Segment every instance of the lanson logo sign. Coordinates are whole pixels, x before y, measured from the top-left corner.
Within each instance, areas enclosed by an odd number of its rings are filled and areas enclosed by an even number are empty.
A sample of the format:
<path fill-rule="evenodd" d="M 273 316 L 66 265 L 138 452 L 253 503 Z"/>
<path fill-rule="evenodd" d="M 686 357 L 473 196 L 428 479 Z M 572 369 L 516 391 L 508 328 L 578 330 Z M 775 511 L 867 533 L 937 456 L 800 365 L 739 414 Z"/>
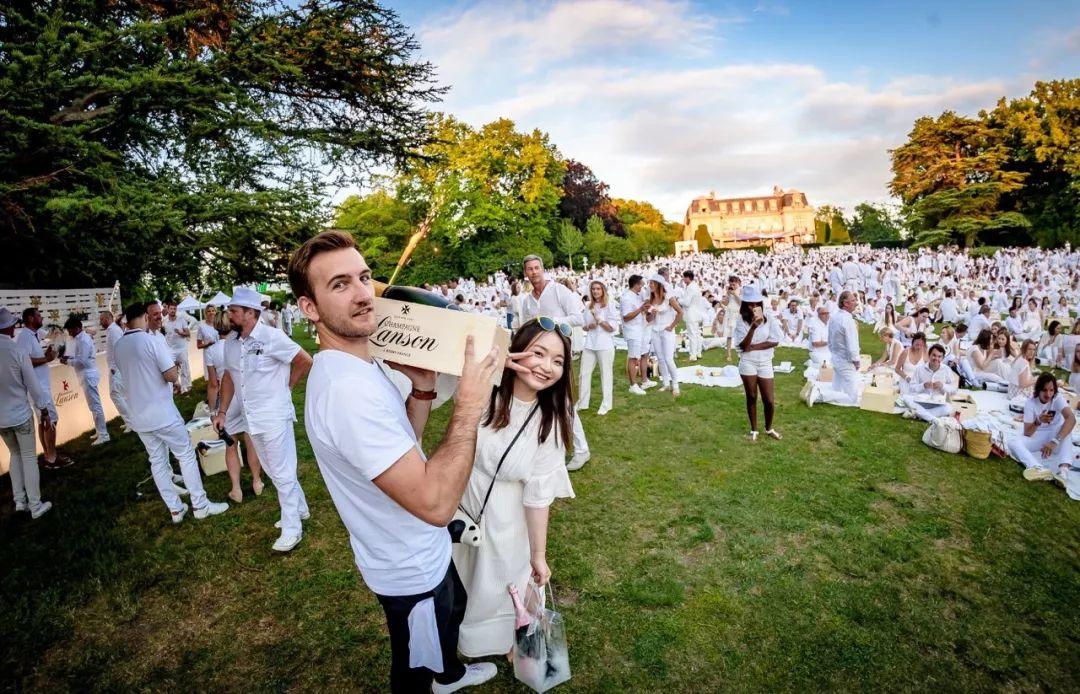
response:
<path fill-rule="evenodd" d="M 79 393 L 71 389 L 67 380 L 62 380 L 62 390 L 63 391 L 54 396 L 54 404 L 58 407 L 66 403 L 79 399 Z"/>

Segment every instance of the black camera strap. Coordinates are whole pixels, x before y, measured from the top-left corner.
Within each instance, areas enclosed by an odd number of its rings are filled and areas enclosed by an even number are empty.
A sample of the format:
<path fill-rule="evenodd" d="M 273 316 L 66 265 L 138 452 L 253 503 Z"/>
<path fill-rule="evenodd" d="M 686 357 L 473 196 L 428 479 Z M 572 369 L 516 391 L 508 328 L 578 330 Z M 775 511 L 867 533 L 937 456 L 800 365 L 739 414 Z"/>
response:
<path fill-rule="evenodd" d="M 525 420 L 508 445 L 501 457 L 493 475 L 479 513 L 475 518 L 459 504 L 459 509 L 473 520 L 476 525 L 479 526 L 484 512 L 492 491 L 498 474 L 510 451 L 539 408 L 539 402 L 537 402 L 530 411 Z"/>

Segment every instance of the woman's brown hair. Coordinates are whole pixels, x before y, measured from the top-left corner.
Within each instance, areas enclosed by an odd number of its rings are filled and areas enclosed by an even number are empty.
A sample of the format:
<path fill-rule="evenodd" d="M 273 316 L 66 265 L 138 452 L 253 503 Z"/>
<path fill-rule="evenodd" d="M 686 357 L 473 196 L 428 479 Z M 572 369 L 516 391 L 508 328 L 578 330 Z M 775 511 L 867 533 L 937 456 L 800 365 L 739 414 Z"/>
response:
<path fill-rule="evenodd" d="M 571 425 L 572 411 L 572 357 L 570 340 L 555 329 L 552 333 L 560 338 L 564 349 L 563 374 L 555 384 L 537 393 L 537 400 L 541 417 L 538 440 L 542 443 L 547 440 L 553 428 L 557 427 L 556 435 L 560 436 L 567 451 L 572 451 Z M 480 424 L 496 430 L 504 428 L 509 425 L 514 383 L 518 374 L 511 369 L 505 368 L 499 385 L 492 390 L 486 415 Z M 545 331 L 534 318 L 522 326 L 515 334 L 509 349 L 511 353 L 524 351 Z"/>

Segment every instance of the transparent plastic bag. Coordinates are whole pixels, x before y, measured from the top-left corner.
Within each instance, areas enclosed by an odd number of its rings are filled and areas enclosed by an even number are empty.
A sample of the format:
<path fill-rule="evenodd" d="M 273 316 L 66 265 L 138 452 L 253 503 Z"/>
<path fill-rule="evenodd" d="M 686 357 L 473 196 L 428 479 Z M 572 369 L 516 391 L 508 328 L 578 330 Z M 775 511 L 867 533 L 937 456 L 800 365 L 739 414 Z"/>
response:
<path fill-rule="evenodd" d="M 525 592 L 525 607 L 531 618 L 530 624 L 518 627 L 515 631 L 514 674 L 517 679 L 538 693 L 543 693 L 566 681 L 571 677 L 565 627 L 562 615 L 554 609 L 554 599 L 552 594 L 551 609 L 547 608 L 545 602 L 546 590 L 530 581 Z"/>

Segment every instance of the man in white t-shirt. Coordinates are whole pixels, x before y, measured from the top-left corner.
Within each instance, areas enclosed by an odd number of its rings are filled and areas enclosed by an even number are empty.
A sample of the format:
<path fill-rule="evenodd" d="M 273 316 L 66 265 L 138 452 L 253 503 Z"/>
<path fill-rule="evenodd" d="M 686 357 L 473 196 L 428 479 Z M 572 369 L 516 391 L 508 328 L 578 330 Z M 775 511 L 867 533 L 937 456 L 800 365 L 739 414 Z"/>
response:
<path fill-rule="evenodd" d="M 36 408 L 35 414 L 38 418 L 38 438 L 42 445 L 44 460 L 42 467 L 48 470 L 53 470 L 72 465 L 73 461 L 67 456 L 58 452 L 56 445 L 56 428 L 58 417 L 51 389 L 51 377 L 49 363 L 57 358 L 56 348 L 51 344 L 46 350 L 42 345 L 38 332 L 44 324 L 39 308 L 29 307 L 22 312 L 23 328 L 16 333 L 15 340 L 19 346 L 29 357 L 40 386 L 48 401 L 48 410 L 51 426 L 46 427 Z"/>
<path fill-rule="evenodd" d="M 646 304 L 641 297 L 643 279 L 641 275 L 633 274 L 628 278 L 628 288 L 620 297 L 619 305 L 623 321 L 622 325 L 623 335 L 627 345 L 627 357 L 626 370 L 629 384 L 629 392 L 636 395 L 646 395 L 639 380 L 639 376 L 643 378 L 645 371 L 639 363 L 642 356 L 648 354 L 648 348 L 644 345 Z"/>
<path fill-rule="evenodd" d="M 116 365 L 114 351 L 117 340 L 122 336 L 124 331 L 115 321 L 112 310 L 101 310 L 99 316 L 99 324 L 106 334 L 106 359 L 109 372 L 109 391 L 110 397 L 117 411 L 121 416 L 124 423 L 124 433 L 131 432 L 128 402 L 124 394 L 122 378 Z"/>
<path fill-rule="evenodd" d="M 1071 463 L 1072 449 L 1070 437 L 1076 422 L 1075 416 L 1065 399 L 1058 391 L 1057 380 L 1051 372 L 1044 372 L 1037 378 L 1034 388 L 1034 395 L 1025 402 L 1023 417 L 1023 432 L 1012 434 L 1007 445 L 1009 453 L 1025 467 L 1024 478 L 1030 480 L 1051 480 L 1060 470 L 1060 466 Z"/>
<path fill-rule="evenodd" d="M 92 446 L 102 445 L 111 441 L 106 425 L 107 424 L 98 388 L 100 379 L 100 374 L 97 367 L 97 350 L 94 341 L 83 329 L 82 320 L 73 314 L 65 323 L 64 328 L 69 334 L 71 346 L 60 359 L 61 363 L 71 366 L 75 370 L 88 408 L 91 414 L 95 428 L 95 434 L 92 438 Z"/>
<path fill-rule="evenodd" d="M 163 322 L 165 338 L 167 344 L 179 369 L 179 379 L 178 383 L 180 395 L 190 392 L 192 381 L 188 352 L 188 346 L 191 333 L 190 328 L 191 326 L 187 314 L 177 311 L 177 304 L 175 300 L 165 301 L 166 316 Z"/>
<path fill-rule="evenodd" d="M 164 344 L 147 333 L 147 304 L 137 303 L 125 308 L 128 328 L 115 344 L 114 357 L 124 383 L 130 409 L 131 425 L 146 448 L 153 478 L 162 499 L 170 511 L 174 525 L 182 522 L 189 509 L 188 505 L 180 500 L 169 460 L 169 451 L 179 460 L 182 475 L 196 518 L 202 519 L 228 511 L 228 503 L 209 501 L 203 487 L 194 447 L 183 420 L 173 400 L 172 384 L 178 379 L 178 368 L 171 353 Z"/>
<path fill-rule="evenodd" d="M 454 411 L 444 440 L 428 459 L 419 446 L 436 393 L 434 372 L 403 366 L 395 367 L 408 377 L 413 387 L 406 401 L 369 352 L 368 337 L 376 330 L 371 273 L 350 235 L 330 230 L 312 238 L 294 253 L 289 263 L 289 280 L 302 312 L 318 329 L 320 346 L 307 384 L 305 418 L 307 434 L 326 485 L 349 535 L 357 567 L 384 609 L 391 642 L 391 692 L 448 692 L 485 682 L 497 673 L 492 663 L 461 664 L 456 650 L 467 597 L 451 560 L 450 536 L 445 527 L 451 522 L 472 469 L 480 420 L 491 390 L 496 350 L 477 363 L 468 338 L 463 369 L 456 391 Z"/>
<path fill-rule="evenodd" d="M 229 304 L 229 317 L 239 336 L 226 341 L 223 350 L 224 372 L 220 381 L 218 412 L 212 421 L 219 432 L 225 426 L 227 413 L 234 397 L 239 398 L 250 437 L 261 462 L 277 490 L 282 516 L 278 524 L 281 534 L 271 547 L 274 551 L 289 552 L 302 540 L 302 521 L 309 517 L 308 505 L 297 475 L 297 455 L 293 426 L 296 419 L 291 390 L 311 367 L 312 357 L 279 329 L 260 321 L 261 304 L 259 294 L 250 288 L 236 287 Z"/>

